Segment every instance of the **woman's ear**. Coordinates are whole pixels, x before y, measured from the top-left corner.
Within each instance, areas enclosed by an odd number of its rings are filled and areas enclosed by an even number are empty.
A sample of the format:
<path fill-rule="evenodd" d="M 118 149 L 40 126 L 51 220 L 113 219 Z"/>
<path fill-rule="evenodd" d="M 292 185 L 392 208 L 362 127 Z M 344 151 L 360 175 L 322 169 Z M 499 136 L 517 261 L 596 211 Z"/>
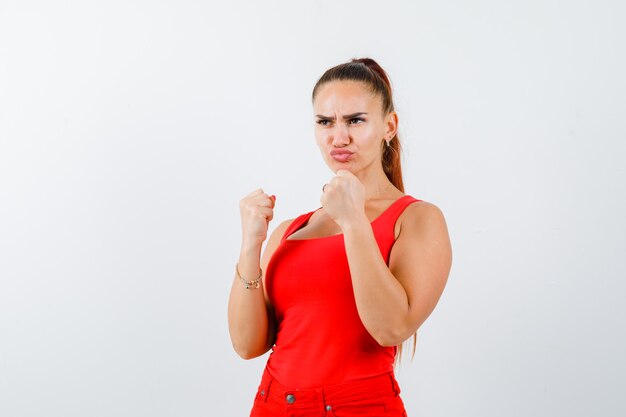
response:
<path fill-rule="evenodd" d="M 392 138 L 397 134 L 398 124 L 398 116 L 396 112 L 392 111 L 387 114 L 387 115 L 385 119 L 385 123 L 387 128 L 386 131 L 386 136 Z"/>

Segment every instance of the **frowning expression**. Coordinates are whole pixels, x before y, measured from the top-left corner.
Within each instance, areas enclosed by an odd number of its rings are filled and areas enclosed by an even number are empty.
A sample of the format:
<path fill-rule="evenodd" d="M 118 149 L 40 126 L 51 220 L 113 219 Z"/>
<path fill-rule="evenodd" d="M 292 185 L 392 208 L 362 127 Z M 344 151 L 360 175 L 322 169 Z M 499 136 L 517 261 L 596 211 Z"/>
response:
<path fill-rule="evenodd" d="M 363 170 L 374 169 L 382 169 L 381 156 L 384 140 L 395 127 L 393 120 L 389 123 L 389 117 L 383 117 L 381 96 L 371 92 L 364 83 L 356 81 L 342 81 L 330 81 L 321 86 L 317 93 L 313 106 L 315 121 L 315 138 L 324 159 L 328 166 L 335 172 L 339 169 L 345 169 L 355 173 Z"/>

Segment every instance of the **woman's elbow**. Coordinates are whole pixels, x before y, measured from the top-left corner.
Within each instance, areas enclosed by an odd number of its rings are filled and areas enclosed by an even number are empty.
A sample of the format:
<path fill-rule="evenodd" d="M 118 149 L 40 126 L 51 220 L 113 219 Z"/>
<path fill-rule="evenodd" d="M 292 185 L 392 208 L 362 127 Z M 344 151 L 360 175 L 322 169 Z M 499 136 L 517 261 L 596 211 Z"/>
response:
<path fill-rule="evenodd" d="M 417 330 L 417 328 L 407 326 L 406 328 L 399 328 L 401 327 L 382 329 L 372 335 L 373 337 L 380 346 L 387 347 L 391 347 L 400 345 L 412 336 Z"/>
<path fill-rule="evenodd" d="M 262 355 L 249 351 L 237 351 L 238 357 L 239 355 L 242 359 L 247 360 L 253 359 Z"/>
<path fill-rule="evenodd" d="M 405 339 L 397 333 L 393 331 L 380 331 L 372 336 L 379 345 L 385 347 L 389 347 L 396 346 L 402 343 Z"/>
<path fill-rule="evenodd" d="M 243 360 L 248 360 L 256 358 L 266 353 L 268 349 L 261 349 L 257 347 L 233 344 L 233 348 L 239 357 L 240 356 Z"/>
<path fill-rule="evenodd" d="M 236 352 L 238 356 L 245 360 L 249 360 L 260 356 L 265 352 L 260 352 L 253 350 L 249 349 L 235 348 L 235 352 Z"/>
<path fill-rule="evenodd" d="M 378 337 L 380 338 L 375 338 L 375 339 L 380 346 L 385 347 L 391 347 L 400 345 L 403 341 L 402 339 L 390 337 Z"/>

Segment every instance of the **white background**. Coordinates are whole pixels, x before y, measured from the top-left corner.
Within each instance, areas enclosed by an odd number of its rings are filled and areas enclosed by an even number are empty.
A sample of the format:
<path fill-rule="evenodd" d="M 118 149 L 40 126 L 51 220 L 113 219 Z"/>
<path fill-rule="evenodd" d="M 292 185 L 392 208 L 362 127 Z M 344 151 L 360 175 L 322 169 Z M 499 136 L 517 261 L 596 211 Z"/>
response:
<path fill-rule="evenodd" d="M 267 356 L 246 362 L 231 351 L 225 307 L 240 243 L 238 199 L 258 187 L 278 196 L 274 224 L 318 207 L 321 187 L 331 176 L 314 143 L 310 94 L 316 80 L 326 69 L 355 57 L 373 57 L 388 71 L 395 90 L 407 193 L 440 206 L 446 217 L 453 246 L 453 264 L 448 284 L 435 311 L 420 329 L 415 360 L 405 360 L 397 372 L 409 417 L 624 416 L 626 379 L 625 268 L 626 47 L 625 6 L 621 1 L 289 1 L 0 1 L 0 416 L 55 416 L 247 416 Z"/>

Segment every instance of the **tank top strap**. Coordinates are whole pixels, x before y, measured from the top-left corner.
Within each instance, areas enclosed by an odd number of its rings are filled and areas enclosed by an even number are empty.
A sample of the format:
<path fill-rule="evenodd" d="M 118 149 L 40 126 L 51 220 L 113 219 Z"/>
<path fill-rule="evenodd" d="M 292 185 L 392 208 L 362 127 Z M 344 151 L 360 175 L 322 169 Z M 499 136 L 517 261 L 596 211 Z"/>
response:
<path fill-rule="evenodd" d="M 296 217 L 290 224 L 285 231 L 282 237 L 281 242 L 285 240 L 286 238 L 297 230 L 305 223 L 306 223 L 315 211 L 310 211 L 310 212 L 302 214 Z"/>
<path fill-rule="evenodd" d="M 384 220 L 391 223 L 395 224 L 396 220 L 409 205 L 415 202 L 422 201 L 422 200 L 417 199 L 412 196 L 407 194 L 401 197 L 394 202 L 381 216 L 382 218 L 384 215 Z"/>

